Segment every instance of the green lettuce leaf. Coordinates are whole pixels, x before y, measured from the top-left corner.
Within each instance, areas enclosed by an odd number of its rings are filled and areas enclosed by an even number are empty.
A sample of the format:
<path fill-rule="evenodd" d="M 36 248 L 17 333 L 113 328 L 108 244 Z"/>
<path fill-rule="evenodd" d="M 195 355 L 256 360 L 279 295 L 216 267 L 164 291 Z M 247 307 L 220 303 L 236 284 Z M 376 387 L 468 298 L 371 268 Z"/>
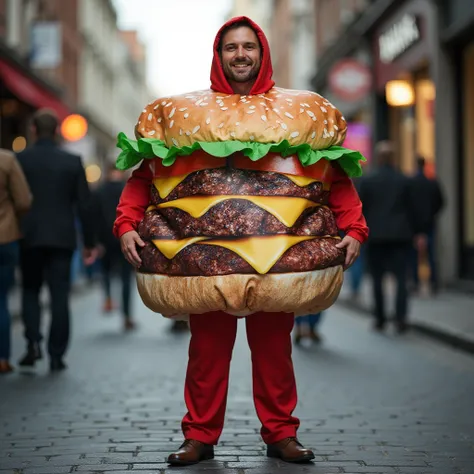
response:
<path fill-rule="evenodd" d="M 178 147 L 174 146 L 168 148 L 162 140 L 147 138 L 136 140 L 129 139 L 124 133 L 119 133 L 117 147 L 122 150 L 117 159 L 116 167 L 121 170 L 127 170 L 137 165 L 144 159 L 161 158 L 163 166 L 171 166 L 175 161 L 177 156 L 187 156 L 200 149 L 213 156 L 225 158 L 236 152 L 241 152 L 250 159 L 254 161 L 261 159 L 270 152 L 278 152 L 284 157 L 296 154 L 303 166 L 309 166 L 322 159 L 331 160 L 338 160 L 339 164 L 349 177 L 359 177 L 362 173 L 361 162 L 366 161 L 360 152 L 337 146 L 333 146 L 323 150 L 312 150 L 309 144 L 291 145 L 286 139 L 279 143 L 264 143 L 233 141 L 211 142 L 196 142 L 189 146 Z"/>

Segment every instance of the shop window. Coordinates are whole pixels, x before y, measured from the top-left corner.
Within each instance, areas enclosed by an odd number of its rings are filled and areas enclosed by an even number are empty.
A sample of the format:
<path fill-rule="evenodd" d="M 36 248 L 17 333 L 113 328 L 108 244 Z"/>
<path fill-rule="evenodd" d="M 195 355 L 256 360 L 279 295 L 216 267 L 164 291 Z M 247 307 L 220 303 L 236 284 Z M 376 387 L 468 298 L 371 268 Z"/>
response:
<path fill-rule="evenodd" d="M 463 191 L 463 259 L 463 276 L 474 278 L 474 43 L 471 43 L 465 50 L 463 60 L 463 72 L 464 78 L 462 103 L 464 108 L 463 125 L 463 144 L 464 142 L 462 169 L 463 181 L 462 185 Z"/>

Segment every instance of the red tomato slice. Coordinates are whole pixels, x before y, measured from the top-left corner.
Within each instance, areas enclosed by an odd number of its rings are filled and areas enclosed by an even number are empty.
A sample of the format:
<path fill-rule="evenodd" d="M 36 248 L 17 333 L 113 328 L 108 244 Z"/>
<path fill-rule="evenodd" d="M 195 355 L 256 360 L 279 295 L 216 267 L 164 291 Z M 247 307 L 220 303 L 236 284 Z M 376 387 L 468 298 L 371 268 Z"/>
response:
<path fill-rule="evenodd" d="M 270 171 L 285 174 L 310 177 L 324 182 L 330 180 L 331 172 L 331 168 L 330 163 L 326 160 L 321 160 L 314 164 L 309 166 L 303 166 L 296 154 L 287 157 L 283 157 L 277 153 L 271 152 L 261 159 L 254 161 L 240 153 L 233 154 L 233 166 L 240 169 L 247 169 L 259 171 Z"/>
<path fill-rule="evenodd" d="M 154 174 L 154 178 L 163 177 L 170 177 L 188 174 L 192 172 L 207 169 L 217 168 L 226 166 L 226 159 L 212 156 L 199 149 L 188 156 L 178 156 L 172 166 L 163 166 L 161 158 L 156 158 L 153 160 Z"/>

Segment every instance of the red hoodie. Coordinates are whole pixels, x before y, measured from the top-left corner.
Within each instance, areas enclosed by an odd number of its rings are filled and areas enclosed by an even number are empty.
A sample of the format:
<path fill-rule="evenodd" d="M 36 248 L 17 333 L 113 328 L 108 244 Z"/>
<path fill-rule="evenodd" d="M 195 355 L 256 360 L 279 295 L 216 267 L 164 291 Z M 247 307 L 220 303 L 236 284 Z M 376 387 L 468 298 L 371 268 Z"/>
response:
<path fill-rule="evenodd" d="M 362 204 L 351 180 L 342 170 L 339 165 L 335 164 L 331 189 L 329 199 L 329 206 L 333 212 L 339 229 L 362 243 L 368 238 L 368 227 L 362 213 Z M 114 226 L 114 234 L 118 238 L 125 233 L 137 229 L 138 225 L 143 218 L 150 201 L 150 189 L 153 177 L 148 162 L 144 159 L 139 168 L 135 170 L 124 188 L 117 210 L 117 216 Z M 250 91 L 250 95 L 265 93 L 269 91 L 275 84 L 272 78 L 273 72 L 269 47 L 267 39 L 260 27 L 247 17 L 236 17 L 225 23 L 217 33 L 214 43 L 214 51 L 211 72 L 211 87 L 213 91 L 230 94 L 234 93 L 225 76 L 219 55 L 218 48 L 223 29 L 230 25 L 243 20 L 249 23 L 258 36 L 262 50 L 262 58 L 261 67 L 255 83 Z"/>

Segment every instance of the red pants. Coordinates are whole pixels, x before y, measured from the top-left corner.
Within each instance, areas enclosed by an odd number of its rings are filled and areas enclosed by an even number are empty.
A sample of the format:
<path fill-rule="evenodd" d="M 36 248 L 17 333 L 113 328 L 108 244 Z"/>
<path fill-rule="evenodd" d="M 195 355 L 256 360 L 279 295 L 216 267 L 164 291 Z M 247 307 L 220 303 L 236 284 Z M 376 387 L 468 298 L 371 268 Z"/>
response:
<path fill-rule="evenodd" d="M 191 338 L 189 349 L 189 358 L 185 386 L 185 400 L 188 411 L 182 422 L 182 427 L 185 438 L 197 440 L 209 444 L 217 444 L 223 428 L 228 389 L 229 370 L 237 329 L 238 318 L 222 312 L 215 312 L 199 315 L 190 315 Z M 296 385 L 291 355 L 292 348 L 290 335 L 294 322 L 293 314 L 259 312 L 246 317 L 247 337 L 252 356 L 253 395 L 256 411 L 262 426 L 261 435 L 265 443 L 271 444 L 287 437 L 294 437 L 299 426 L 299 420 L 291 415 L 297 403 Z"/>

